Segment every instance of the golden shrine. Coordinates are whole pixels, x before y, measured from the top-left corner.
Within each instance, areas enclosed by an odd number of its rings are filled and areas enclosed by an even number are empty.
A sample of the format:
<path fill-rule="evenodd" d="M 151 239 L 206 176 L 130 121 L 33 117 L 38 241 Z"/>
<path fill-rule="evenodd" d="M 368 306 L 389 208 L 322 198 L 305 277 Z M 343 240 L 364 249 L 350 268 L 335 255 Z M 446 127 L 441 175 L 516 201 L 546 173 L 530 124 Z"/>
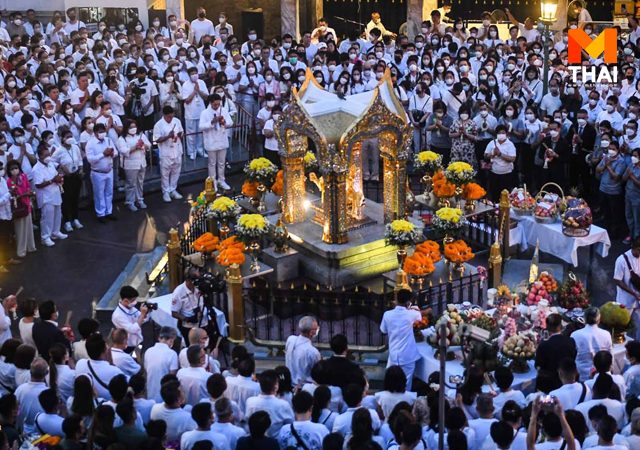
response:
<path fill-rule="evenodd" d="M 383 223 L 405 216 L 406 180 L 406 164 L 411 143 L 412 130 L 403 108 L 394 91 L 388 69 L 379 84 L 374 90 L 344 97 L 326 91 L 317 82 L 308 68 L 306 78 L 299 91 L 294 90 L 291 101 L 284 111 L 275 127 L 275 133 L 279 143 L 284 175 L 283 212 L 284 219 L 289 225 L 308 221 L 305 182 L 304 157 L 308 149 L 310 140 L 314 143 L 320 176 L 311 179 L 320 190 L 322 241 L 329 244 L 343 244 L 348 242 L 348 232 L 367 219 L 367 206 L 364 199 L 362 157 L 362 142 L 368 139 L 377 139 L 379 152 L 383 160 Z"/>

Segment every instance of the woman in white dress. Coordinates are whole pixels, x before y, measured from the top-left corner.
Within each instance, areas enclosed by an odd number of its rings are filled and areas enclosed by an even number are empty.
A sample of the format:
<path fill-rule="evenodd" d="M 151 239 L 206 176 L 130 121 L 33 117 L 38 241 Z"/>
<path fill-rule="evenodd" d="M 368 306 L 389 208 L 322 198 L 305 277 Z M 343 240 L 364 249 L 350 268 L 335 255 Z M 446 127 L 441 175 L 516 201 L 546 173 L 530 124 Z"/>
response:
<path fill-rule="evenodd" d="M 35 343 L 32 335 L 33 325 L 36 319 L 37 307 L 36 301 L 32 299 L 27 299 L 22 301 L 19 307 L 20 313 L 22 317 L 19 322 L 19 327 L 20 337 L 23 343 L 30 345 L 35 348 Z"/>

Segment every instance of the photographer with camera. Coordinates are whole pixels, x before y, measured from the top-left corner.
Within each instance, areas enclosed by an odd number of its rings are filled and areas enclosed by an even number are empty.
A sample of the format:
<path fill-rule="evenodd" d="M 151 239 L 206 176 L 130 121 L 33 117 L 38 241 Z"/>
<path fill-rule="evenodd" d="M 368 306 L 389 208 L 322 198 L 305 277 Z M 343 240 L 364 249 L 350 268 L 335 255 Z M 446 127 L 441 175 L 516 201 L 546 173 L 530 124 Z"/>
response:
<path fill-rule="evenodd" d="M 551 450 L 553 449 L 574 450 L 579 447 L 576 443 L 572 430 L 565 416 L 562 404 L 559 399 L 552 397 L 542 399 L 539 397 L 534 401 L 528 427 L 527 442 L 527 450 L 535 450 L 537 446 Z M 547 438 L 544 443 L 537 444 L 538 438 L 537 428 L 541 412 L 543 416 L 541 422 L 544 433 Z"/>
<path fill-rule="evenodd" d="M 154 123 L 155 104 L 158 98 L 158 91 L 155 83 L 151 80 L 147 79 L 147 71 L 145 67 L 141 66 L 136 69 L 136 78 L 129 85 L 132 96 L 130 113 L 135 119 L 142 131 L 148 131 L 153 129 Z"/>
<path fill-rule="evenodd" d="M 185 341 L 188 342 L 189 331 L 195 327 L 206 328 L 208 324 L 209 310 L 205 305 L 205 299 L 202 292 L 198 289 L 197 284 L 201 277 L 200 269 L 196 267 L 189 267 L 185 272 L 185 281 L 181 284 L 173 291 L 171 308 L 172 312 L 172 316 L 178 320 L 178 327 Z"/>
<path fill-rule="evenodd" d="M 125 352 L 131 354 L 136 347 L 142 343 L 143 339 L 141 326 L 148 321 L 150 312 L 147 303 L 141 303 L 137 309 L 137 299 L 139 295 L 138 291 L 134 288 L 130 286 L 123 286 L 120 291 L 120 300 L 118 305 L 113 311 L 111 320 L 115 328 L 120 328 L 126 330 L 128 334 L 127 345 Z"/>

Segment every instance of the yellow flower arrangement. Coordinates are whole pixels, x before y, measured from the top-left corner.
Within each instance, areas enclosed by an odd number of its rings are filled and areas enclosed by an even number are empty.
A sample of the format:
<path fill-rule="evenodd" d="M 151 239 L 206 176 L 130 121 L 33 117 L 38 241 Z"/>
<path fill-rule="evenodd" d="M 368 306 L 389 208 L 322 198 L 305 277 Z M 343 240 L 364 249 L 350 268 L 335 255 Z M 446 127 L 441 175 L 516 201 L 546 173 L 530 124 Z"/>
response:
<path fill-rule="evenodd" d="M 412 224 L 412 223 L 405 220 L 395 220 L 391 222 L 391 230 L 398 233 L 403 232 L 411 232 L 415 229 L 415 225 Z"/>
<path fill-rule="evenodd" d="M 227 221 L 235 219 L 240 212 L 240 208 L 234 200 L 230 198 L 225 196 L 221 196 L 214 200 L 209 209 L 209 214 L 214 218 L 219 221 Z"/>
<path fill-rule="evenodd" d="M 497 290 L 496 297 L 511 297 L 511 292 L 508 286 L 503 284 L 497 287 Z"/>
<path fill-rule="evenodd" d="M 387 243 L 391 245 L 412 245 L 417 241 L 418 233 L 415 225 L 406 220 L 400 219 L 399 220 L 395 220 L 385 226 L 385 238 Z"/>
<path fill-rule="evenodd" d="M 272 168 L 270 167 L 274 165 L 273 164 L 269 159 L 263 157 L 257 158 L 256 158 L 249 162 L 249 168 L 254 171 L 257 171 Z"/>
<path fill-rule="evenodd" d="M 426 162 L 435 161 L 441 158 L 442 157 L 438 154 L 432 151 L 428 150 L 429 151 L 423 151 L 417 154 L 417 160 L 423 163 Z"/>
<path fill-rule="evenodd" d="M 261 240 L 269 231 L 270 227 L 269 223 L 266 220 L 261 214 L 244 214 L 239 217 L 235 230 L 238 240 L 248 245 L 252 242 Z"/>
<path fill-rule="evenodd" d="M 260 214 L 244 214 L 239 218 L 238 225 L 248 229 L 266 229 L 266 221 L 264 217 Z"/>
<path fill-rule="evenodd" d="M 455 223 L 459 223 L 462 216 L 462 211 L 456 208 L 444 207 L 436 211 L 436 216 L 440 219 L 444 221 Z"/>
<path fill-rule="evenodd" d="M 448 165 L 447 170 L 453 172 L 457 173 L 464 172 L 473 171 L 473 167 L 469 164 L 465 162 L 461 161 L 455 161 L 457 162 L 453 162 Z"/>
<path fill-rule="evenodd" d="M 446 169 L 444 173 L 445 176 L 448 181 L 458 186 L 461 186 L 467 183 L 471 182 L 475 174 L 473 167 L 469 163 L 462 161 L 457 161 L 449 164 Z"/>
<path fill-rule="evenodd" d="M 278 170 L 277 166 L 268 159 L 263 157 L 255 158 L 245 165 L 244 171 L 249 181 L 253 181 L 267 186 L 271 186 Z"/>
<path fill-rule="evenodd" d="M 442 160 L 442 156 L 435 152 L 428 150 L 417 153 L 414 157 L 414 164 L 417 169 L 421 169 L 430 174 L 434 173 L 441 168 Z"/>
<path fill-rule="evenodd" d="M 221 211 L 228 211 L 236 207 L 236 202 L 228 197 L 222 196 L 213 201 L 212 207 L 214 210 Z"/>

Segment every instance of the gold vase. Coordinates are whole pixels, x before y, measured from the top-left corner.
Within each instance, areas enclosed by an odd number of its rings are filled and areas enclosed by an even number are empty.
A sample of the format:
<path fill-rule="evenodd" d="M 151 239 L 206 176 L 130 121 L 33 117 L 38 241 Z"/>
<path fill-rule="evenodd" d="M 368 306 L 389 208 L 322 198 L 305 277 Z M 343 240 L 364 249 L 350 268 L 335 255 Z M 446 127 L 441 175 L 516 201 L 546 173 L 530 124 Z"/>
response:
<path fill-rule="evenodd" d="M 266 195 L 267 189 L 265 185 L 261 183 L 260 183 L 257 188 L 258 192 L 258 198 L 259 200 L 257 208 L 258 212 L 262 213 L 266 211 L 267 210 L 266 203 Z"/>
<path fill-rule="evenodd" d="M 407 255 L 406 245 L 402 244 L 404 245 L 398 245 L 397 254 L 397 259 L 399 266 L 398 271 L 400 272 L 404 272 L 403 268 L 405 259 L 406 259 Z"/>
<path fill-rule="evenodd" d="M 462 187 L 460 185 L 456 185 L 455 192 L 455 197 L 456 207 L 460 209 L 461 209 L 461 198 L 463 191 Z"/>
<path fill-rule="evenodd" d="M 449 207 L 450 205 L 450 198 L 444 197 L 438 197 L 437 206 L 438 208 Z"/>
<path fill-rule="evenodd" d="M 432 176 L 427 173 L 420 180 L 423 185 L 424 183 L 424 192 L 423 194 L 427 200 L 429 196 L 432 191 Z"/>
<path fill-rule="evenodd" d="M 274 244 L 274 250 L 278 253 L 284 253 L 288 250 L 288 246 L 289 234 L 281 216 L 277 221 L 273 230 L 272 236 L 272 240 Z"/>
<path fill-rule="evenodd" d="M 230 228 L 226 219 L 225 221 L 224 219 L 220 221 L 218 228 L 218 232 L 220 241 L 222 241 L 228 238 L 230 232 Z"/>
<path fill-rule="evenodd" d="M 459 273 L 460 277 L 461 277 L 464 275 L 465 269 L 464 263 L 455 263 L 454 266 L 454 270 Z"/>
<path fill-rule="evenodd" d="M 447 244 L 450 244 L 454 242 L 454 238 L 447 233 L 445 233 L 445 235 L 443 239 L 443 246 Z"/>
<path fill-rule="evenodd" d="M 613 329 L 612 332 L 612 340 L 614 344 L 623 344 L 625 341 L 625 330 L 623 329 Z"/>
<path fill-rule="evenodd" d="M 258 259 L 259 255 L 261 251 L 261 246 L 259 242 L 253 240 L 248 248 L 252 261 L 250 266 L 250 270 L 257 273 L 260 269 Z"/>

